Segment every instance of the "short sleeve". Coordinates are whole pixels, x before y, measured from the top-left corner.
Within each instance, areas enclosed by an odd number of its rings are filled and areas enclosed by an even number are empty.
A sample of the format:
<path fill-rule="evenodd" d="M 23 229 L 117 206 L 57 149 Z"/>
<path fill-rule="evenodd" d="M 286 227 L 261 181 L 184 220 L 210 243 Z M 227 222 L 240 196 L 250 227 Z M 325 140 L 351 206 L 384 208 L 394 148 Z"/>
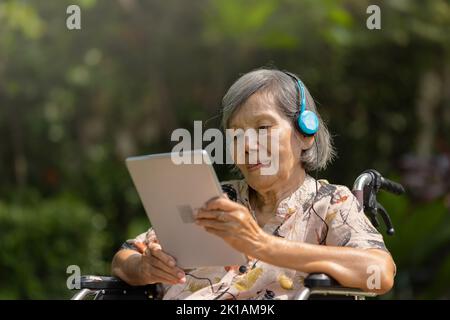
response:
<path fill-rule="evenodd" d="M 150 243 L 158 242 L 156 235 L 153 229 L 151 227 L 148 231 L 143 233 L 132 239 L 130 239 L 123 243 L 120 249 L 128 249 L 137 251 L 142 253 L 140 248 L 135 244 L 138 243 L 142 243 L 146 245 Z"/>
<path fill-rule="evenodd" d="M 387 251 L 382 235 L 378 231 L 371 223 L 364 213 L 362 208 L 357 199 L 350 191 L 347 187 L 339 186 L 332 195 L 331 201 L 326 218 L 329 228 L 326 245 L 342 246 L 367 249 L 372 248 L 381 249 Z"/>
<path fill-rule="evenodd" d="M 221 184 L 222 191 L 227 195 L 229 199 L 240 204 L 245 205 L 243 206 L 249 207 L 248 188 L 248 187 L 247 183 L 243 180 L 231 180 L 227 181 L 222 181 Z"/>
<path fill-rule="evenodd" d="M 233 182 L 225 181 L 226 182 L 221 182 L 221 187 L 223 192 L 227 194 L 228 198 L 233 201 L 236 202 L 238 198 L 238 193 L 235 186 Z"/>

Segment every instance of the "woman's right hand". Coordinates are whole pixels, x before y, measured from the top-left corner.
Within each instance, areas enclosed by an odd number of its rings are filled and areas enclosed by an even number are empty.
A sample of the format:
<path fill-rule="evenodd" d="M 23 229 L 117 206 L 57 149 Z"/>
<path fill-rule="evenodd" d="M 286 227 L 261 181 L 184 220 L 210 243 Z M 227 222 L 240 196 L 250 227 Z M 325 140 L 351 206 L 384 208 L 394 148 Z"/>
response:
<path fill-rule="evenodd" d="M 176 266 L 176 260 L 171 256 L 164 252 L 158 243 L 151 243 L 144 248 L 139 267 L 141 276 L 146 283 L 161 283 L 172 284 L 185 283 L 186 281 L 184 270 Z"/>

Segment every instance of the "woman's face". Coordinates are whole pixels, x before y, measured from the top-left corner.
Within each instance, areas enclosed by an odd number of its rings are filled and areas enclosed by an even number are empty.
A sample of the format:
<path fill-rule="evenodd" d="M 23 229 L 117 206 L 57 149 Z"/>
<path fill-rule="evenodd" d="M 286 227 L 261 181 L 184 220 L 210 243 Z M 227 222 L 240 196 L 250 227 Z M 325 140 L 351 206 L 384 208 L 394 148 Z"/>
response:
<path fill-rule="evenodd" d="M 251 187 L 258 191 L 262 191 L 267 190 L 288 180 L 294 175 L 302 173 L 303 170 L 300 159 L 302 150 L 310 148 L 313 142 L 313 138 L 304 137 L 293 126 L 292 121 L 282 114 L 276 104 L 272 95 L 264 92 L 253 94 L 232 116 L 229 122 L 229 129 L 241 129 L 245 130 L 252 129 L 256 130 L 256 133 L 263 129 L 268 130 L 267 139 L 269 143 L 265 144 L 257 139 L 252 142 L 251 139 L 245 138 L 244 146 L 245 152 L 245 163 L 239 163 L 237 160 L 237 147 L 234 148 L 234 161 Z M 262 152 L 260 148 L 266 148 L 269 159 L 279 159 L 278 168 L 273 174 L 269 174 L 265 173 L 264 169 L 270 166 L 271 162 L 262 161 L 259 156 L 256 164 L 249 160 L 250 151 Z M 278 156 L 276 155 L 277 149 L 270 143 L 272 135 L 278 132 Z"/>

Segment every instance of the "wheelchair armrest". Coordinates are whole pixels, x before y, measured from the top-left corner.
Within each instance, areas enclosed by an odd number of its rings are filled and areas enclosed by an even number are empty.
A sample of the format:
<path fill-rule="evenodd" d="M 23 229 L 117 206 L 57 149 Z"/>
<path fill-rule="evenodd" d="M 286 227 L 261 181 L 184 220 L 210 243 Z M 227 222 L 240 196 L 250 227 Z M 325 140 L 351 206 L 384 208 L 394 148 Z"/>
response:
<path fill-rule="evenodd" d="M 133 286 L 128 284 L 122 280 L 116 277 L 109 276 L 86 275 L 82 276 L 81 275 L 80 286 L 81 289 L 99 290 L 108 289 L 115 289 L 126 290 L 133 289 L 131 290 L 145 289 L 152 288 L 158 286 L 155 284 L 150 284 L 142 286 Z"/>
<path fill-rule="evenodd" d="M 161 284 L 151 284 L 140 286 L 133 286 L 128 284 L 117 277 L 108 276 L 87 275 L 81 276 L 80 283 L 80 291 L 71 299 L 76 300 L 81 300 L 90 295 L 94 295 L 98 298 L 105 300 L 114 299 L 112 300 L 121 299 L 162 299 L 163 289 Z"/>
<path fill-rule="evenodd" d="M 359 298 L 370 297 L 374 297 L 378 294 L 371 292 L 367 292 L 360 289 L 354 288 L 350 288 L 341 286 L 336 280 L 326 274 L 322 273 L 312 273 L 307 276 L 304 280 L 304 285 L 308 289 L 307 295 L 319 295 L 342 296 L 353 296 Z"/>
<path fill-rule="evenodd" d="M 331 277 L 326 274 L 322 273 L 312 273 L 307 276 L 304 280 L 304 285 L 309 288 L 311 289 L 319 287 L 322 288 L 332 288 L 341 287 L 337 281 Z"/>

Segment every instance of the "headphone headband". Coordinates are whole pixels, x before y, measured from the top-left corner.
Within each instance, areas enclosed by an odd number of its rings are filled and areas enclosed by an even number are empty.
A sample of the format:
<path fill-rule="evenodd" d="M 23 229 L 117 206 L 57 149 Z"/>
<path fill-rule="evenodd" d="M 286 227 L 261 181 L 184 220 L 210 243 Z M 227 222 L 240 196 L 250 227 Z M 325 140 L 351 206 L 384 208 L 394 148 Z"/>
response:
<path fill-rule="evenodd" d="M 306 110 L 306 98 L 304 86 L 301 80 L 294 74 L 290 72 L 286 71 L 281 71 L 293 79 L 296 85 L 296 90 L 299 103 L 300 101 L 300 105 L 299 112 L 300 114 Z"/>

